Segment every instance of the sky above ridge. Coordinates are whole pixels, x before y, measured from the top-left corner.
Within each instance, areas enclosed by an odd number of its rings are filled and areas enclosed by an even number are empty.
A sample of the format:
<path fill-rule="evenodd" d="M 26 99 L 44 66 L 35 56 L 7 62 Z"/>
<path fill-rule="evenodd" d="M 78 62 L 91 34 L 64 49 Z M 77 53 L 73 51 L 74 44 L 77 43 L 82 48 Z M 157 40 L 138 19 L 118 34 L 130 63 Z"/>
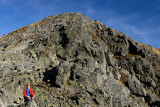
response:
<path fill-rule="evenodd" d="M 64 12 L 68 13 L 69 12 L 78 12 L 83 14 L 93 19 L 93 20 L 97 20 L 110 27 L 119 31 L 123 32 L 127 35 L 131 37 L 133 39 L 139 42 L 145 43 L 157 48 L 160 48 L 160 0 L 0 0 L 0 35 L 7 34 L 23 26 L 25 26 L 31 24 L 40 20 L 46 17 L 54 15 L 63 13 Z"/>

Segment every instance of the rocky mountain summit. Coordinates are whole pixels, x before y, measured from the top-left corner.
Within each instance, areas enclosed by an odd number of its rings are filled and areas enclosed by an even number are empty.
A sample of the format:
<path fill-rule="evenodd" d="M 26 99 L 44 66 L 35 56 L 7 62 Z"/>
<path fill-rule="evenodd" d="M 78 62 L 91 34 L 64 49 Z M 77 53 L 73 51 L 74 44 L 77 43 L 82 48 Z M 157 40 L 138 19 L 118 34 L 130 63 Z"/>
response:
<path fill-rule="evenodd" d="M 79 13 L 70 13 L 63 13 L 59 15 L 50 16 L 30 25 L 21 28 L 7 35 L 0 38 L 0 107 L 11 107 L 17 106 L 21 107 L 23 104 L 23 90 L 25 87 L 26 83 L 30 82 L 35 94 L 35 98 L 33 102 L 35 107 L 110 107 L 147 107 L 149 106 L 156 107 L 160 106 L 160 98 L 159 94 L 160 86 L 160 50 L 133 40 L 122 32 L 110 28 L 96 20 L 95 21 Z"/>

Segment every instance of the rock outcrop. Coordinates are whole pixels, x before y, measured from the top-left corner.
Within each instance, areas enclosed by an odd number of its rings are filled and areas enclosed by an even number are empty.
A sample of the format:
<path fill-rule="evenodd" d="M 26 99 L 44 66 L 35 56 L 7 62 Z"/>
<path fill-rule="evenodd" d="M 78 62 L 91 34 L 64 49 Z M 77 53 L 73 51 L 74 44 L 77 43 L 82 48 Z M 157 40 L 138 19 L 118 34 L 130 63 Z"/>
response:
<path fill-rule="evenodd" d="M 64 13 L 48 17 L 40 21 L 24 27 L 12 32 L 6 36 L 0 37 L 0 107 L 15 106 L 23 106 L 23 95 L 22 93 L 26 83 L 30 82 L 35 94 L 34 106 L 43 107 L 68 107 L 72 106 L 89 107 L 122 107 L 126 106 L 135 107 L 144 107 L 151 106 L 156 107 L 160 106 L 159 92 L 160 86 L 160 50 L 133 40 L 123 33 L 106 26 L 98 21 L 95 21 L 79 13 Z"/>

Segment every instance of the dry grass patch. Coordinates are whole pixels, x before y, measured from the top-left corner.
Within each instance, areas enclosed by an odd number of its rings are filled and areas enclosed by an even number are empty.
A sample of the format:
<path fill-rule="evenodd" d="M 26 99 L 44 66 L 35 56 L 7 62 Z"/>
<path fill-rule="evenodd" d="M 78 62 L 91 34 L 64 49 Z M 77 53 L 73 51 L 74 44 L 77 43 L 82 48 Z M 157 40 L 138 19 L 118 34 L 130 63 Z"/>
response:
<path fill-rule="evenodd" d="M 160 49 L 156 48 L 153 48 L 153 51 L 160 56 Z"/>
<path fill-rule="evenodd" d="M 141 56 L 139 55 L 127 54 L 126 55 L 120 56 L 111 56 L 114 58 L 123 58 L 130 57 L 134 57 L 139 58 Z"/>
<path fill-rule="evenodd" d="M 52 18 L 45 18 L 41 20 L 42 21 L 36 22 L 30 25 L 31 27 L 40 26 L 50 21 Z"/>
<path fill-rule="evenodd" d="M 155 48 L 149 45 L 145 44 L 139 43 L 140 46 L 143 46 L 150 50 L 152 52 L 158 55 L 159 57 L 160 55 L 160 49 L 159 48 Z"/>
<path fill-rule="evenodd" d="M 31 36 L 22 38 L 22 40 L 33 39 L 35 38 L 35 34 L 34 36 Z"/>
<path fill-rule="evenodd" d="M 94 33 L 90 32 L 92 31 L 87 30 L 89 34 L 92 38 L 92 40 L 98 40 L 102 42 L 104 42 L 101 38 L 100 36 L 94 35 Z"/>
<path fill-rule="evenodd" d="M 118 83 L 122 85 L 122 86 L 126 86 L 125 85 L 122 81 L 118 80 Z"/>
<path fill-rule="evenodd" d="M 14 33 L 20 33 L 18 32 L 24 33 L 28 28 L 28 26 L 24 26 L 8 34 L 8 36 L 14 36 Z"/>
<path fill-rule="evenodd" d="M 117 72 L 119 72 L 121 76 L 120 81 L 122 81 L 124 83 L 128 81 L 129 77 L 124 73 L 120 71 Z"/>

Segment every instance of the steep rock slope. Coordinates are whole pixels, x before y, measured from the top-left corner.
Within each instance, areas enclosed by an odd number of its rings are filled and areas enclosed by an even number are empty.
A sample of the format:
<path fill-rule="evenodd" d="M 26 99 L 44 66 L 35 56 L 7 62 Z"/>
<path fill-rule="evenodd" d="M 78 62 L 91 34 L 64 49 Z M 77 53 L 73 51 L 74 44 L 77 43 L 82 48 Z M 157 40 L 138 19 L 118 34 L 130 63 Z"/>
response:
<path fill-rule="evenodd" d="M 6 36 L 0 37 L 0 105 L 5 107 L 13 105 L 18 106 L 23 106 L 23 97 L 22 93 L 26 83 L 30 82 L 35 93 L 34 106 L 44 107 L 77 106 L 83 106 L 92 107 L 96 106 L 105 107 L 129 106 L 134 107 L 159 106 L 160 102 L 159 98 L 160 78 L 160 50 L 133 40 L 123 33 L 108 27 L 98 21 L 95 21 L 79 13 L 63 13 L 63 14 L 51 16 L 41 20 L 28 26 L 23 27 L 11 33 Z"/>

